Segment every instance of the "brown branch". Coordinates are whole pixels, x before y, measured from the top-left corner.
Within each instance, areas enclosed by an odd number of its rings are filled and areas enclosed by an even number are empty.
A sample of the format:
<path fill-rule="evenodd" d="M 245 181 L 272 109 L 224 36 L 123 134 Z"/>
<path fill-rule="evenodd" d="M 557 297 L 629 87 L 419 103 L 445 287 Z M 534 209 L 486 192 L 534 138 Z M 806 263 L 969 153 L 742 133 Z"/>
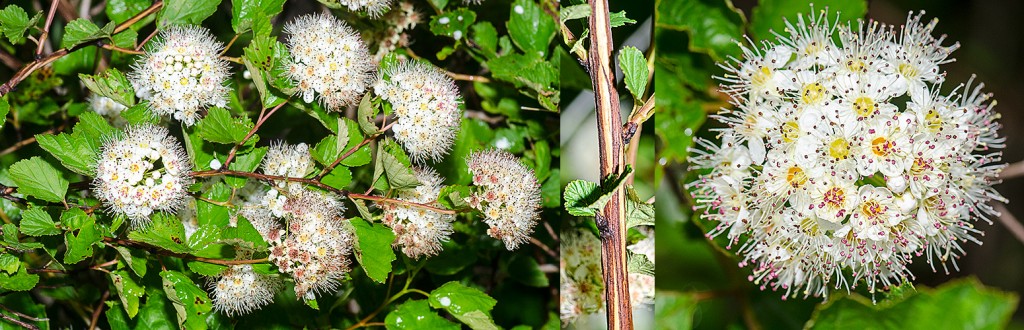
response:
<path fill-rule="evenodd" d="M 534 245 L 540 248 L 547 254 L 553 258 L 559 258 L 558 253 L 554 251 L 549 247 L 542 242 L 537 239 L 531 236 L 530 241 L 533 245 Z"/>
<path fill-rule="evenodd" d="M 18 84 L 29 76 L 37 69 L 44 67 L 70 53 L 83 48 L 94 45 L 102 45 L 104 40 L 99 40 L 95 42 L 80 44 L 70 49 L 64 48 L 58 50 L 44 57 L 38 59 L 26 65 L 16 72 L 9 80 L 0 86 L 0 98 L 13 90 Z M 139 20 L 159 10 L 162 6 L 162 1 L 157 1 L 147 9 L 117 26 L 114 31 L 115 34 L 124 30 Z"/>
<path fill-rule="evenodd" d="M 93 312 L 90 323 L 89 330 L 95 330 L 98 323 L 99 317 L 103 309 L 105 302 L 109 296 L 110 290 L 105 290 L 99 302 Z"/>
<path fill-rule="evenodd" d="M 354 193 L 350 193 L 346 196 L 353 199 L 369 200 L 380 203 L 393 204 L 407 206 L 409 206 L 426 209 L 439 213 L 446 214 L 455 214 L 455 210 L 449 210 L 436 207 L 425 204 L 411 202 L 378 196 Z"/>
<path fill-rule="evenodd" d="M 993 202 L 991 206 L 1000 214 L 997 218 L 1013 235 L 1019 242 L 1024 243 L 1024 225 L 1008 210 L 1004 204 L 997 202 Z"/>
<path fill-rule="evenodd" d="M 6 314 L 0 313 L 0 318 L 1 318 L 16 325 L 20 326 L 26 329 L 38 330 L 40 328 L 33 324 L 25 322 L 17 318 L 10 316 Z M 5 306 L 4 305 L 4 309 L 10 310 Z"/>
<path fill-rule="evenodd" d="M 120 239 L 109 237 L 104 237 L 103 241 L 109 244 L 128 247 L 140 248 L 156 254 L 173 257 L 198 261 L 208 263 L 228 266 L 232 265 L 253 264 L 268 262 L 268 258 L 240 260 L 229 260 L 201 257 L 188 254 L 171 251 L 148 243 L 124 239 Z"/>
<path fill-rule="evenodd" d="M 59 3 L 60 3 L 60 0 L 52 0 L 51 5 L 48 11 L 47 16 L 44 27 L 37 44 L 36 58 L 40 58 L 42 56 L 43 48 L 49 33 L 49 29 L 51 25 Z"/>
<path fill-rule="evenodd" d="M 326 167 L 317 175 L 316 180 L 320 181 L 337 166 L 342 161 L 351 155 L 359 149 L 375 139 L 391 128 L 396 122 L 391 122 L 383 127 L 379 132 L 366 138 L 357 145 L 347 151 L 328 166 Z"/>
<path fill-rule="evenodd" d="M 131 49 L 122 48 L 111 44 L 102 44 L 101 47 L 108 50 L 120 52 L 128 54 L 137 55 L 141 55 L 146 53 L 144 52 Z"/>
<path fill-rule="evenodd" d="M 462 74 L 446 71 L 447 76 L 448 74 L 452 79 L 462 81 L 478 82 L 485 83 L 492 82 L 489 78 L 481 76 Z"/>
<path fill-rule="evenodd" d="M 269 113 L 267 113 L 267 108 L 263 108 L 254 126 L 240 142 L 231 149 L 228 156 L 222 166 L 222 168 L 227 168 L 234 159 L 239 148 L 245 144 L 250 139 L 254 136 L 257 131 L 268 118 L 290 101 L 290 97 L 280 104 L 270 109 Z"/>
<path fill-rule="evenodd" d="M 611 69 L 611 56 L 613 45 L 609 17 L 608 0 L 591 0 L 590 5 L 592 14 L 589 19 L 591 39 L 588 55 L 589 72 L 595 94 L 596 109 L 598 120 L 600 175 L 604 178 L 622 173 L 625 169 L 623 153 L 622 125 L 618 94 L 615 88 L 614 73 Z M 616 189 L 601 213 L 596 216 L 597 224 L 602 233 L 602 267 L 603 271 L 608 329 L 632 329 L 633 325 L 627 273 L 625 236 L 626 231 L 624 195 L 623 189 Z"/>

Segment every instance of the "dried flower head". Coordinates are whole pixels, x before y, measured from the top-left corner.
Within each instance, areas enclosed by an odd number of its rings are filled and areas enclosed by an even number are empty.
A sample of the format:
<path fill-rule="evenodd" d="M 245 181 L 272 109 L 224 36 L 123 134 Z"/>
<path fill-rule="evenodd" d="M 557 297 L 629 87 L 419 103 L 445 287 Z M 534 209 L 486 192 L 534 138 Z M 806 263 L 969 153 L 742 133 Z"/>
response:
<path fill-rule="evenodd" d="M 179 143 L 174 137 L 169 136 L 166 128 L 150 125 L 129 127 L 123 135 L 108 139 L 102 146 L 93 183 L 93 191 L 96 196 L 110 211 L 127 216 L 131 220 L 133 226 L 140 226 L 148 223 L 150 215 L 155 211 L 176 211 L 183 203 L 187 194 L 185 189 L 192 181 L 190 176 L 191 165 Z"/>
<path fill-rule="evenodd" d="M 507 249 L 514 250 L 521 244 L 528 241 L 539 216 L 540 202 L 540 186 L 533 172 L 516 157 L 508 152 L 500 150 L 489 150 L 472 153 L 467 159 L 468 169 L 473 176 L 473 185 L 483 188 L 468 198 L 469 204 L 484 215 L 484 220 L 489 226 L 488 235 L 504 242 Z"/>
<path fill-rule="evenodd" d="M 274 296 L 283 286 L 280 278 L 265 274 L 261 274 L 254 271 L 252 265 L 232 265 L 215 277 L 211 278 L 207 283 L 211 291 L 211 298 L 214 310 L 229 316 L 243 315 L 259 309 L 273 302 Z"/>
<path fill-rule="evenodd" d="M 295 294 L 305 299 L 314 299 L 316 295 L 333 292 L 340 286 L 340 280 L 348 273 L 350 262 L 347 257 L 351 253 L 354 238 L 342 215 L 344 209 L 343 205 L 331 196 L 307 190 L 300 190 L 288 198 L 284 206 L 286 227 L 270 234 L 267 238 L 270 248 L 269 260 L 275 264 L 281 271 L 292 275 L 295 282 Z"/>
<path fill-rule="evenodd" d="M 368 51 L 359 36 L 350 27 L 340 20 L 328 14 L 310 14 L 301 16 L 286 25 L 284 29 L 287 34 L 290 57 L 285 64 L 288 77 L 295 83 L 305 102 L 312 102 L 315 96 L 326 109 L 339 112 L 344 106 L 357 104 L 367 87 L 373 68 Z"/>
<path fill-rule="evenodd" d="M 396 119 L 392 129 L 395 139 L 400 142 L 416 161 L 430 160 L 437 161 L 447 154 L 460 127 L 462 113 L 460 109 L 461 97 L 458 89 L 450 77 L 431 65 L 413 61 L 405 61 L 386 70 L 374 85 L 374 93 L 392 105 Z"/>
<path fill-rule="evenodd" d="M 716 119 L 729 125 L 720 131 L 721 144 L 702 140 L 693 160 L 697 167 L 711 171 L 690 185 L 701 207 L 706 208 L 705 218 L 719 223 L 708 236 L 726 235 L 733 246 L 743 234 L 749 238 L 737 251 L 744 257 L 741 265 L 753 265 L 751 280 L 763 288 L 784 289 L 784 296 L 828 296 L 828 286 L 850 289 L 863 281 L 871 292 L 914 278 L 907 268 L 913 257 L 923 255 L 934 270 L 937 259 L 944 269 L 962 255 L 961 241 L 978 241 L 975 221 L 997 214 L 986 202 L 1005 199 L 992 188 L 1003 165 L 999 162 L 1004 139 L 997 135 L 999 117 L 980 84 L 972 89 L 973 78 L 947 96 L 939 93 L 945 74 L 938 67 L 954 60 L 948 56 L 959 45 L 943 46 L 944 37 L 934 38 L 931 34 L 937 21 L 921 24 L 922 14 L 909 14 L 907 24 L 898 28 L 861 20 L 858 27 L 830 23 L 825 10 L 819 15 L 787 22 L 787 35 L 779 35 L 776 42 L 764 42 L 760 48 L 743 48 L 744 57 L 722 65 L 728 73 L 721 78 L 737 109 L 723 111 Z"/>
<path fill-rule="evenodd" d="M 441 243 L 447 240 L 452 233 L 452 222 L 456 219 L 454 215 L 440 213 L 427 209 L 390 203 L 377 203 L 383 211 L 383 223 L 392 229 L 396 236 L 394 245 L 401 247 L 403 253 L 412 258 L 427 257 L 437 255 L 442 249 Z M 396 198 L 405 201 L 436 206 L 443 179 L 434 170 L 427 168 L 414 168 L 414 173 L 421 184 L 415 188 L 399 191 Z"/>
<path fill-rule="evenodd" d="M 150 108 L 158 115 L 170 116 L 188 126 L 195 124 L 202 111 L 214 106 L 225 107 L 229 90 L 225 84 L 230 76 L 227 62 L 218 57 L 224 46 L 206 29 L 201 27 L 174 26 L 160 33 L 159 37 L 151 43 L 142 59 L 134 65 L 134 70 L 128 76 L 140 99 L 149 101 Z"/>

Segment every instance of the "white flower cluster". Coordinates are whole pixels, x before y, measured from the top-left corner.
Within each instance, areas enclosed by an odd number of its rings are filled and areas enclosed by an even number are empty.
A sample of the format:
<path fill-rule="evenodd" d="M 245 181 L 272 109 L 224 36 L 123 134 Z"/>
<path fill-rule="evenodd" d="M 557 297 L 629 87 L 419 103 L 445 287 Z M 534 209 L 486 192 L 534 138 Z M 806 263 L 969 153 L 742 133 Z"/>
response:
<path fill-rule="evenodd" d="M 285 64 L 288 77 L 295 82 L 305 102 L 312 102 L 315 95 L 323 106 L 332 111 L 340 111 L 343 106 L 356 104 L 367 88 L 373 67 L 369 53 L 358 34 L 342 21 L 328 14 L 312 14 L 301 16 L 283 27 L 288 35 L 289 59 Z"/>
<path fill-rule="evenodd" d="M 383 73 L 374 86 L 374 93 L 392 105 L 396 121 L 392 129 L 395 139 L 400 142 L 415 160 L 420 161 L 427 159 L 438 161 L 448 153 L 460 127 L 462 113 L 459 106 L 461 99 L 458 88 L 446 74 L 428 64 L 412 61 L 406 61 L 401 64 L 390 68 Z"/>
<path fill-rule="evenodd" d="M 200 116 L 200 112 L 214 106 L 221 107 L 226 105 L 229 88 L 225 85 L 229 77 L 228 63 L 218 57 L 224 46 L 205 28 L 175 26 L 161 32 L 157 40 L 153 41 L 143 57 L 135 64 L 134 69 L 128 76 L 139 98 L 149 101 L 150 108 L 158 115 L 170 116 L 188 126 L 194 125 Z"/>
<path fill-rule="evenodd" d="M 298 178 L 302 178 L 312 173 L 315 169 L 315 164 L 308 146 L 304 143 L 292 145 L 282 142 L 275 142 L 270 147 L 261 165 L 264 174 L 268 175 Z M 294 182 L 277 181 L 275 188 L 284 189 L 292 193 L 296 192 L 302 188 L 302 184 Z M 275 194 L 272 198 L 282 197 Z M 279 211 L 276 216 L 280 217 Z"/>
<path fill-rule="evenodd" d="M 452 233 L 452 223 L 455 219 L 454 215 L 441 213 L 418 207 L 408 206 L 391 203 L 377 203 L 383 211 L 383 223 L 392 229 L 396 236 L 394 245 L 402 247 L 402 252 L 411 258 L 427 257 L 437 255 L 442 249 L 441 243 L 447 240 Z M 400 200 L 417 203 L 437 205 L 436 201 L 439 195 L 443 179 L 434 171 L 428 168 L 414 168 L 415 175 L 421 184 L 415 188 L 399 191 L 396 198 Z"/>
<path fill-rule="evenodd" d="M 489 225 L 488 235 L 504 242 L 508 250 L 514 250 L 521 244 L 528 241 L 539 216 L 540 202 L 540 186 L 533 172 L 516 157 L 508 152 L 499 150 L 478 151 L 470 155 L 467 161 L 469 170 L 473 177 L 472 181 L 474 185 L 483 188 L 466 199 L 468 204 L 483 213 L 485 223 Z"/>
<path fill-rule="evenodd" d="M 251 265 L 233 265 L 224 270 L 216 277 L 209 280 L 208 285 L 212 292 L 210 296 L 215 310 L 228 316 L 243 315 L 259 309 L 273 302 L 274 296 L 283 285 L 280 279 L 271 275 L 256 273 Z"/>
<path fill-rule="evenodd" d="M 318 0 L 331 8 L 339 8 L 343 7 L 354 12 L 362 12 L 374 18 L 379 17 L 391 7 L 391 0 Z"/>
<path fill-rule="evenodd" d="M 127 121 L 121 116 L 121 112 L 125 110 L 125 106 L 107 97 L 101 96 L 97 94 L 91 94 L 88 99 L 92 111 L 106 118 L 117 127 L 124 127 L 127 125 Z"/>
<path fill-rule="evenodd" d="M 96 197 L 104 203 L 109 210 L 126 216 L 131 220 L 133 226 L 140 226 L 148 223 L 150 215 L 155 211 L 176 211 L 182 204 L 187 194 L 186 187 L 191 184 L 191 165 L 183 150 L 174 137 L 169 136 L 166 128 L 150 125 L 129 127 L 123 135 L 110 139 L 103 144 L 96 167 L 96 175 L 93 181 L 93 191 Z"/>
<path fill-rule="evenodd" d="M 784 296 L 828 296 L 828 285 L 849 290 L 863 280 L 871 292 L 913 278 L 906 267 L 914 256 L 925 255 L 934 271 L 936 258 L 944 269 L 964 253 L 960 242 L 977 241 L 975 223 L 997 213 L 985 202 L 1004 199 L 992 188 L 1002 167 L 1000 153 L 990 149 L 1003 147 L 1003 139 L 997 135 L 999 115 L 993 111 L 990 95 L 981 92 L 982 84 L 972 90 L 970 81 L 947 96 L 939 93 L 945 74 L 938 66 L 954 60 L 948 56 L 958 45 L 942 46 L 943 39 L 931 35 L 937 21 L 921 24 L 921 15 L 909 15 L 906 25 L 899 28 L 873 22 L 859 24 L 859 28 L 830 23 L 823 11 L 820 16 L 800 17 L 795 25 L 787 21 L 788 34 L 754 49 L 743 47 L 744 59 L 721 65 L 728 71 L 723 88 L 730 94 L 737 109 L 724 111 L 716 118 L 729 126 L 720 130 L 721 144 L 701 140 L 702 149 L 693 160 L 697 168 L 710 170 L 691 186 L 700 205 L 708 210 L 703 217 L 719 224 L 708 236 L 727 235 L 731 245 L 739 242 L 742 234 L 748 237 L 738 251 L 744 258 L 740 265 L 753 264 L 752 281 L 765 288 L 785 290 Z"/>
<path fill-rule="evenodd" d="M 347 257 L 351 253 L 354 238 L 343 217 L 344 206 L 332 197 L 324 194 L 307 190 L 303 190 L 289 197 L 284 207 L 286 224 L 286 228 L 270 232 L 265 238 L 270 245 L 269 260 L 279 267 L 281 272 L 291 274 L 295 282 L 295 294 L 306 299 L 314 299 L 317 295 L 335 291 L 340 286 L 340 280 L 348 273 L 350 262 Z"/>
<path fill-rule="evenodd" d="M 403 1 L 398 3 L 395 9 L 386 14 L 382 19 L 389 25 L 384 31 L 376 32 L 368 40 L 377 45 L 376 51 L 373 57 L 375 62 L 379 62 L 386 55 L 393 52 L 400 47 L 405 47 L 409 45 L 410 39 L 409 32 L 415 28 L 423 19 L 423 15 L 416 10 L 412 2 Z"/>
<path fill-rule="evenodd" d="M 599 312 L 604 308 L 604 294 L 601 261 L 601 242 L 596 236 L 589 232 L 577 229 L 561 234 L 560 253 L 560 319 L 563 325 L 575 322 L 579 317 Z"/>
<path fill-rule="evenodd" d="M 655 277 L 642 273 L 629 273 L 629 289 L 632 306 L 637 307 L 641 305 L 652 305 L 655 301 Z M 646 236 L 646 237 L 626 247 L 632 253 L 646 257 L 652 264 L 655 262 L 655 233 L 652 227 L 640 226 L 642 227 L 636 227 L 638 231 Z"/>

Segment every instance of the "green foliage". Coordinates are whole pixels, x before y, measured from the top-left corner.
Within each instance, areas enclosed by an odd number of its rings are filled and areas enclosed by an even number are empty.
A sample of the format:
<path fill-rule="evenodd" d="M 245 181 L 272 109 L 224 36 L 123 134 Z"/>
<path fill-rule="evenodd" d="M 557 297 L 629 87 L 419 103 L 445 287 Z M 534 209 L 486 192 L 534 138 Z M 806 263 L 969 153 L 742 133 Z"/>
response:
<path fill-rule="evenodd" d="M 545 186 L 543 218 L 560 218 L 557 165 L 560 157 L 557 128 L 558 76 L 553 3 L 512 0 L 482 6 L 444 1 L 412 1 L 421 22 L 400 34 L 415 43 L 383 44 L 400 11 L 396 4 L 387 19 L 336 9 L 330 13 L 355 29 L 374 57 L 380 49 L 379 72 L 404 60 L 421 61 L 453 74 L 466 112 L 450 152 L 439 161 L 412 159 L 387 125 L 396 122 L 395 110 L 372 91 L 373 72 L 360 104 L 331 112 L 316 102 L 304 103 L 288 75 L 288 35 L 281 29 L 302 7 L 283 0 L 184 1 L 108 0 L 102 12 L 66 23 L 57 12 L 46 40 L 53 45 L 37 56 L 35 40 L 40 40 L 48 3 L 38 12 L 20 2 L 0 9 L 0 29 L 6 38 L 4 50 L 27 67 L 53 55 L 54 61 L 35 67 L 0 98 L 0 143 L 6 150 L 0 160 L 0 218 L 4 219 L 0 244 L 0 284 L 2 290 L 32 292 L 4 294 L 0 304 L 30 316 L 49 318 L 35 323 L 42 328 L 185 329 L 224 328 L 347 328 L 362 321 L 397 328 L 459 328 L 461 322 L 473 328 L 539 327 L 556 323 L 554 275 L 541 270 L 557 261 L 533 245 L 510 251 L 487 234 L 488 227 L 466 201 L 475 190 L 465 160 L 474 151 L 502 146 L 530 165 Z M 307 144 L 314 163 L 307 174 L 289 179 L 301 189 L 317 191 L 340 201 L 338 219 L 352 236 L 349 270 L 337 281 L 336 290 L 317 293 L 315 298 L 295 297 L 295 275 L 282 270 L 269 256 L 280 243 L 263 237 L 265 218 L 246 219 L 268 189 L 276 187 L 283 203 L 295 194 L 269 177 L 263 166 L 273 143 Z M 156 112 L 128 79 L 143 57 L 133 50 L 148 51 L 164 30 L 183 25 L 202 26 L 226 46 L 221 58 L 231 63 L 225 105 L 201 109 L 197 125 L 187 127 Z M 130 219 L 97 197 L 96 165 L 105 143 L 122 139 L 135 125 L 162 125 L 185 150 L 193 172 L 184 198 L 173 211 L 157 211 L 145 219 Z M 411 259 L 404 255 L 382 205 L 421 187 L 413 168 L 434 169 L 444 180 L 438 199 L 405 205 L 415 211 L 452 210 L 452 232 L 442 238 L 438 255 Z M 214 308 L 216 291 L 207 284 L 225 274 L 237 264 L 284 283 L 270 304 L 255 311 L 230 316 Z M 500 311 L 502 303 L 519 304 L 524 287 L 536 293 L 522 315 Z M 94 112 L 92 97 L 104 97 L 123 107 L 119 114 Z M 555 246 L 558 238 L 532 227 L 539 244 Z M 290 219 L 274 215 L 273 220 L 287 233 Z M 93 325 L 88 314 L 99 307 L 103 314 Z M 276 204 L 293 213 L 302 205 Z M 131 19 L 132 25 L 115 33 L 115 28 Z M 344 306 L 362 306 L 355 314 Z M 148 168 L 145 179 L 157 179 Z M 53 54 L 49 48 L 67 48 Z"/>
<path fill-rule="evenodd" d="M 649 72 L 646 59 L 640 51 L 634 47 L 624 47 L 619 54 L 619 64 L 624 74 L 624 80 L 626 86 L 636 100 L 640 100 L 643 96 L 646 90 Z"/>
<path fill-rule="evenodd" d="M 10 166 L 9 173 L 11 178 L 17 186 L 19 192 L 27 196 L 31 196 L 45 201 L 56 202 L 62 202 L 68 189 L 69 182 L 63 178 L 57 170 L 47 162 L 39 157 L 33 157 L 14 164 Z"/>
<path fill-rule="evenodd" d="M 1005 328 L 1017 305 L 1019 298 L 1016 294 L 1009 293 L 986 287 L 972 277 L 967 279 L 948 282 L 934 289 L 922 288 L 901 300 L 889 300 L 876 305 L 863 296 L 855 295 L 833 298 L 830 302 L 819 306 L 804 328 L 812 329 L 884 328 L 895 329 L 936 329 L 940 328 L 981 329 L 994 329 Z"/>
<path fill-rule="evenodd" d="M 838 12 L 840 24 L 847 24 L 858 19 L 862 19 L 867 12 L 867 1 L 849 1 L 837 0 L 815 1 L 811 7 L 806 1 L 786 0 L 766 0 L 759 2 L 758 6 L 752 11 L 750 24 L 748 28 L 755 40 L 766 40 L 775 38 L 771 31 L 778 33 L 785 33 L 785 21 L 796 22 L 798 16 L 803 15 L 806 21 L 809 15 L 819 15 L 821 10 L 828 9 L 829 13 L 828 20 L 834 23 Z"/>

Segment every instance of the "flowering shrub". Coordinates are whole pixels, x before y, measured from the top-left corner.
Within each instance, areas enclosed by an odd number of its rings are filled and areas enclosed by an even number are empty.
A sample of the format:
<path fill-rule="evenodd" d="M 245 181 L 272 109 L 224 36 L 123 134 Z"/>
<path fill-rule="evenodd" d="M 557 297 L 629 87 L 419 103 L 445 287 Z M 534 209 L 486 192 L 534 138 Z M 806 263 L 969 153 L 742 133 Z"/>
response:
<path fill-rule="evenodd" d="M 559 101 L 554 40 L 556 3 L 521 0 L 481 4 L 443 1 L 328 1 L 287 4 L 283 1 L 175 1 L 111 0 L 95 8 L 61 11 L 55 6 L 31 15 L 20 1 L 0 9 L 5 55 L 0 103 L 0 186 L 3 250 L 0 256 L 0 304 L 5 322 L 29 328 L 67 327 L 132 328 L 353 328 L 385 325 L 389 328 L 477 328 L 558 326 L 555 306 L 556 219 L 560 217 L 556 112 Z"/>

